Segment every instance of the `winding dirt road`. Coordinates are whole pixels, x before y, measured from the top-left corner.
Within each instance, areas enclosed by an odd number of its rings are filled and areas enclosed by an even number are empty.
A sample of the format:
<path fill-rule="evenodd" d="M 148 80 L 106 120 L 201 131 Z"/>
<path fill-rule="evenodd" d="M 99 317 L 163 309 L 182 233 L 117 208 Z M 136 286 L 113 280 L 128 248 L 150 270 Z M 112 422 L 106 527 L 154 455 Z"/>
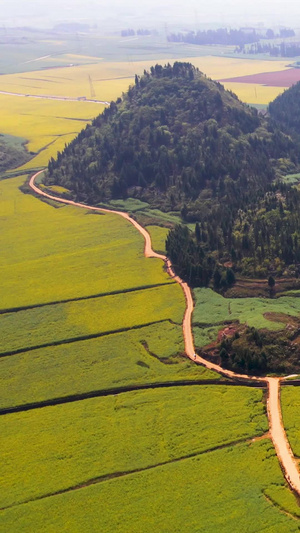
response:
<path fill-rule="evenodd" d="M 183 321 L 183 331 L 186 355 L 193 361 L 232 379 L 244 381 L 262 382 L 267 385 L 268 390 L 267 411 L 271 438 L 278 458 L 284 472 L 287 481 L 292 489 L 300 496 L 300 479 L 297 462 L 290 447 L 285 431 L 282 420 L 280 400 L 280 381 L 284 378 L 250 376 L 236 373 L 225 369 L 195 354 L 195 350 L 192 331 L 192 316 L 194 305 L 191 291 L 188 285 L 175 275 L 170 261 L 167 257 L 152 250 L 152 245 L 149 233 L 139 224 L 134 219 L 130 217 L 128 213 L 90 206 L 51 195 L 40 189 L 35 184 L 35 178 L 44 171 L 39 171 L 30 178 L 29 185 L 34 192 L 40 195 L 58 202 L 79 207 L 90 210 L 117 214 L 127 220 L 143 235 L 145 242 L 144 253 L 146 257 L 152 257 L 161 259 L 165 262 L 169 275 L 180 284 L 184 292 L 186 300 L 186 308 Z"/>

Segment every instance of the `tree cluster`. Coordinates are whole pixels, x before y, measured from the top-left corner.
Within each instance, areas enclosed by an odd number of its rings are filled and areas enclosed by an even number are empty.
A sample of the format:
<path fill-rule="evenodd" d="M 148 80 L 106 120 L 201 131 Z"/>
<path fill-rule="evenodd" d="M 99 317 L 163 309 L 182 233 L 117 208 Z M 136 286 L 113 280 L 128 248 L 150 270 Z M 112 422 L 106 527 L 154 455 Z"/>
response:
<path fill-rule="evenodd" d="M 286 374 L 300 371 L 299 357 L 300 353 L 299 344 L 294 342 L 295 334 L 295 329 L 285 329 L 279 332 L 264 330 L 258 330 L 252 327 L 247 327 L 236 332 L 231 338 L 224 338 L 220 344 L 219 353 L 221 367 L 245 374 L 254 375 L 259 375 L 273 372 L 279 374 Z"/>
<path fill-rule="evenodd" d="M 276 37 L 284 38 L 294 36 L 295 34 L 294 30 L 288 29 L 281 29 L 279 34 L 275 34 L 273 30 L 269 29 L 259 32 L 254 29 L 248 28 L 232 29 L 228 30 L 227 28 L 220 28 L 216 30 L 193 31 L 168 34 L 168 42 L 182 42 L 199 45 L 234 45 L 238 46 L 237 51 L 243 51 L 245 44 L 256 43 L 263 39 L 273 39 Z"/>
<path fill-rule="evenodd" d="M 288 43 L 282 42 L 278 44 L 263 43 L 260 42 L 253 44 L 247 49 L 247 53 L 254 54 L 268 54 L 272 57 L 296 57 L 300 55 L 300 43 L 292 42 L 294 43 Z"/>
<path fill-rule="evenodd" d="M 298 136 L 300 139 L 300 82 L 298 82 L 279 96 L 272 102 L 269 105 L 269 114 L 277 128 L 280 128 L 287 133 Z"/>

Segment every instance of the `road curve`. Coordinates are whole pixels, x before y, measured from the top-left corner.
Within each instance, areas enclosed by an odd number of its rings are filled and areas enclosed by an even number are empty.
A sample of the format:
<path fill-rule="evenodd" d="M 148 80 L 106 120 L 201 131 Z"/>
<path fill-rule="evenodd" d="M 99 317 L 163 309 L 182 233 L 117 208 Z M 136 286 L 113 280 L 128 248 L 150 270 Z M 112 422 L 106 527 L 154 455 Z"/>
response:
<path fill-rule="evenodd" d="M 76 202 L 51 195 L 40 189 L 35 184 L 35 178 L 44 171 L 39 171 L 30 178 L 29 185 L 34 192 L 49 199 L 69 205 L 75 206 L 94 211 L 106 212 L 116 214 L 127 220 L 143 235 L 145 242 L 144 253 L 146 257 L 152 257 L 161 259 L 165 262 L 169 275 L 180 284 L 184 292 L 186 303 L 186 308 L 183 321 L 183 331 L 186 355 L 193 361 L 219 373 L 224 376 L 234 379 L 258 382 L 262 382 L 266 384 L 268 389 L 267 411 L 271 438 L 278 458 L 284 472 L 287 481 L 292 489 L 300 496 L 300 479 L 298 465 L 290 446 L 286 435 L 282 420 L 280 400 L 280 382 L 282 378 L 251 376 L 240 374 L 223 368 L 218 365 L 207 360 L 198 355 L 195 356 L 195 350 L 192 331 L 192 316 L 194 305 L 191 291 L 188 285 L 174 273 L 171 262 L 167 257 L 152 250 L 151 238 L 148 232 L 139 224 L 125 212 L 95 207 Z"/>

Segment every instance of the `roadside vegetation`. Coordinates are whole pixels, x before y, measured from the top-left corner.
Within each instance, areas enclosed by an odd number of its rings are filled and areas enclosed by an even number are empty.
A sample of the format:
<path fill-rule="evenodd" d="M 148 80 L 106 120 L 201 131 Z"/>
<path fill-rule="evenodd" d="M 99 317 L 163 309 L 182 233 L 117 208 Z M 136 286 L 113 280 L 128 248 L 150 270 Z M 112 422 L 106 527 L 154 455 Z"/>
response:
<path fill-rule="evenodd" d="M 300 456 L 300 393 L 300 388 L 296 386 L 286 386 L 281 388 L 281 401 L 283 421 L 285 426 L 288 438 L 294 454 L 298 459 Z"/>

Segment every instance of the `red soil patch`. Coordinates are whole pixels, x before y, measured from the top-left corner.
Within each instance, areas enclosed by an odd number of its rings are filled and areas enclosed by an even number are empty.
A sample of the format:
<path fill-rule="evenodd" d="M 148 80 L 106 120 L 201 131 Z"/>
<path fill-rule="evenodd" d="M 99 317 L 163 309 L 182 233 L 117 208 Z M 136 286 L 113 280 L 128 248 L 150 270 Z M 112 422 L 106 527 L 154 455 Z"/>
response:
<path fill-rule="evenodd" d="M 300 69 L 296 68 L 293 68 L 282 71 L 279 71 L 262 73 L 251 75 L 232 78 L 222 79 L 217 81 L 224 82 L 229 82 L 261 84 L 261 85 L 281 87 L 290 87 L 300 81 Z"/>
<path fill-rule="evenodd" d="M 222 330 L 220 330 L 218 334 L 217 341 L 218 343 L 227 338 L 230 338 L 234 336 L 235 332 L 239 329 L 239 325 L 235 324 L 237 325 L 232 325 L 228 326 Z"/>

